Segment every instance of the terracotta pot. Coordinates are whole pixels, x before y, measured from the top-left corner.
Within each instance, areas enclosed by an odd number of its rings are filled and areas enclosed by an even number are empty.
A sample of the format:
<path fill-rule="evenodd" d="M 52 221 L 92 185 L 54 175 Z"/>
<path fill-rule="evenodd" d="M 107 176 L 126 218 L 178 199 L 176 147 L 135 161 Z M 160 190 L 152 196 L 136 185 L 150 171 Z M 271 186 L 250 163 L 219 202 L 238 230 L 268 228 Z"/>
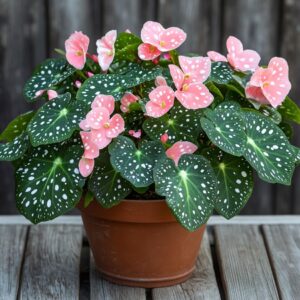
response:
<path fill-rule="evenodd" d="M 84 225 L 97 268 L 102 274 L 105 279 L 118 284 L 148 288 L 168 286 L 186 281 L 192 273 L 194 269 L 205 227 L 205 224 L 195 232 L 189 232 L 178 223 L 164 200 L 124 200 L 119 205 L 109 209 L 102 208 L 95 200 L 85 209 L 80 203 L 80 208 Z"/>

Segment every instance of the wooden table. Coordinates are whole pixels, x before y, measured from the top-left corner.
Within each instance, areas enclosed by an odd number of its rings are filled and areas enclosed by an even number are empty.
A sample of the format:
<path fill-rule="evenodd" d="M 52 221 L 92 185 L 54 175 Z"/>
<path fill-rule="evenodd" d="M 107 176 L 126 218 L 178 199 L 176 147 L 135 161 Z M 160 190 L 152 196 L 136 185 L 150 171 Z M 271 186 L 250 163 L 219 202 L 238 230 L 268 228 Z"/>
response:
<path fill-rule="evenodd" d="M 85 236 L 80 217 L 74 216 L 58 218 L 54 221 L 32 227 L 23 217 L 1 216 L 0 221 L 0 299 L 61 299 L 65 300 L 72 299 L 122 299 L 126 300 L 175 299 L 248 299 L 300 299 L 300 216 L 283 216 L 237 217 L 228 222 L 220 217 L 212 217 L 207 230 L 197 264 L 197 268 L 192 278 L 185 283 L 171 287 L 148 290 L 140 288 L 132 288 L 115 285 L 101 279 L 95 268 L 88 244 Z"/>

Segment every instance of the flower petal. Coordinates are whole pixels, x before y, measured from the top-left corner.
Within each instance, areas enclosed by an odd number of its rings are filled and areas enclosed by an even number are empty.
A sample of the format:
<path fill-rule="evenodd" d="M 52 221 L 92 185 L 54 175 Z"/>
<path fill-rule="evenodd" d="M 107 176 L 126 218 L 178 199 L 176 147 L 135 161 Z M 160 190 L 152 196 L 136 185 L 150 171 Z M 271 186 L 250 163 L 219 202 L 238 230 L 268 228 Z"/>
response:
<path fill-rule="evenodd" d="M 100 94 L 102 95 L 97 95 L 93 101 L 91 105 L 92 109 L 101 107 L 106 108 L 109 112 L 110 116 L 113 112 L 115 107 L 115 100 L 113 96 L 109 95 L 104 95 Z"/>
<path fill-rule="evenodd" d="M 168 85 L 166 79 L 162 76 L 157 76 L 155 80 L 155 85 L 156 87 L 161 86 L 166 86 Z"/>
<path fill-rule="evenodd" d="M 86 118 L 87 126 L 88 126 L 93 129 L 99 129 L 103 127 L 105 123 L 107 123 L 109 120 L 109 116 L 110 116 L 109 112 L 106 108 L 100 107 L 92 109 L 87 115 Z"/>
<path fill-rule="evenodd" d="M 161 51 L 157 48 L 154 46 L 150 44 L 146 43 L 142 43 L 138 48 L 138 54 L 139 58 L 145 61 L 153 60 L 158 57 L 161 53 Z"/>
<path fill-rule="evenodd" d="M 99 151 L 98 147 L 94 144 L 91 132 L 85 132 L 81 131 L 80 134 L 84 148 L 84 152 L 83 157 L 90 159 L 93 159 L 99 156 Z"/>
<path fill-rule="evenodd" d="M 160 34 L 159 39 L 159 43 L 160 44 L 156 45 L 159 50 L 163 52 L 167 52 L 173 50 L 177 48 L 186 40 L 186 36 L 187 36 L 185 32 L 179 28 L 175 27 L 171 27 L 167 29 L 166 29 Z"/>
<path fill-rule="evenodd" d="M 121 102 L 121 104 L 120 108 L 122 112 L 128 112 L 129 110 L 129 108 L 130 104 L 135 102 L 138 101 L 139 97 L 138 97 L 133 94 L 129 92 L 128 92 L 122 97 Z"/>
<path fill-rule="evenodd" d="M 208 50 L 207 55 L 211 60 L 216 62 L 220 61 L 223 62 L 227 62 L 227 58 L 223 55 L 215 51 L 209 51 Z"/>
<path fill-rule="evenodd" d="M 169 65 L 169 68 L 171 76 L 175 85 L 176 89 L 180 90 L 182 87 L 184 80 L 184 74 L 180 68 L 178 66 L 174 65 Z"/>
<path fill-rule="evenodd" d="M 171 159 L 174 160 L 176 166 L 177 166 L 180 158 L 183 154 L 191 154 L 195 152 L 198 148 L 196 145 L 190 142 L 186 141 L 179 141 L 170 147 L 166 152 L 166 156 Z"/>
<path fill-rule="evenodd" d="M 164 28 L 160 23 L 151 21 L 148 21 L 144 23 L 144 24 L 141 31 L 141 38 L 144 43 L 150 44 L 156 46 L 160 45 L 159 44 L 159 38 L 160 34 L 164 31 Z"/>
<path fill-rule="evenodd" d="M 109 124 L 110 124 L 108 129 L 106 129 L 106 136 L 109 138 L 114 138 L 116 137 L 125 130 L 125 124 L 124 120 L 120 114 L 116 114 L 110 119 Z"/>
<path fill-rule="evenodd" d="M 84 177 L 88 177 L 92 172 L 94 168 L 94 165 L 95 163 L 93 159 L 81 158 L 81 160 L 79 162 L 79 168 L 80 174 Z"/>
<path fill-rule="evenodd" d="M 106 134 L 106 130 L 104 129 L 100 129 L 98 130 L 92 130 L 91 133 L 91 139 L 92 137 L 93 142 L 99 149 L 103 149 L 105 148 L 111 143 L 112 139 L 107 137 Z"/>

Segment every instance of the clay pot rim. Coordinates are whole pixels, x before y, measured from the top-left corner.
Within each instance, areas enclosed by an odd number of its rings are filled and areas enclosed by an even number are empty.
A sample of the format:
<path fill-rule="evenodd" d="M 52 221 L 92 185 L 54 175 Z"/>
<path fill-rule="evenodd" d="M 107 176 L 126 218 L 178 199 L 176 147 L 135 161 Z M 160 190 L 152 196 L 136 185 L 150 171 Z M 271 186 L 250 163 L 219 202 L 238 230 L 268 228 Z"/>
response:
<path fill-rule="evenodd" d="M 80 201 L 78 207 L 83 215 L 88 215 L 94 218 L 119 222 L 136 223 L 171 223 L 178 222 L 174 216 L 169 208 L 165 199 L 160 199 L 146 200 L 136 199 L 132 200 L 130 199 L 126 199 L 122 200 L 119 204 L 110 208 L 106 208 L 102 207 L 98 201 L 94 199 L 85 209 L 83 206 L 83 200 Z"/>

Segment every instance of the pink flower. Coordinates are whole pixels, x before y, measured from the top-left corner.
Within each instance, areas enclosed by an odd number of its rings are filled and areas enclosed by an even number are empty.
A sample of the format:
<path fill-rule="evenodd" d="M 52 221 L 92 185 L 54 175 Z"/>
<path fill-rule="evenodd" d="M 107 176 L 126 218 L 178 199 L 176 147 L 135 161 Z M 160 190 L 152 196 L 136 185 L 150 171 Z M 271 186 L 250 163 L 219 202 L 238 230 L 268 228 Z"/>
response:
<path fill-rule="evenodd" d="M 191 154 L 195 152 L 198 148 L 196 145 L 190 142 L 186 141 L 178 141 L 167 150 L 166 153 L 167 157 L 173 160 L 174 161 L 176 166 L 177 166 L 180 158 L 183 154 Z"/>
<path fill-rule="evenodd" d="M 138 56 L 143 60 L 152 60 L 159 56 L 163 52 L 168 52 L 177 48 L 185 41 L 186 37 L 186 33 L 182 30 L 176 27 L 172 27 L 165 29 L 159 22 L 147 21 L 143 26 L 141 33 L 141 38 L 143 42 L 138 49 Z"/>
<path fill-rule="evenodd" d="M 114 45 L 117 37 L 117 32 L 116 30 L 112 30 L 108 32 L 101 39 L 97 40 L 96 44 L 97 46 L 98 59 L 99 63 L 100 66 L 103 71 L 107 71 L 113 60 L 114 59 L 115 51 Z"/>
<path fill-rule="evenodd" d="M 174 92 L 170 87 L 166 86 L 160 86 L 152 90 L 149 94 L 149 99 L 151 100 L 146 103 L 146 114 L 151 117 L 157 118 L 160 117 L 165 114 L 173 107 L 174 103 Z"/>
<path fill-rule="evenodd" d="M 74 84 L 76 88 L 80 88 L 82 84 L 82 82 L 78 80 L 76 80 Z"/>
<path fill-rule="evenodd" d="M 107 109 L 110 116 L 113 112 L 115 107 L 115 101 L 114 97 L 110 95 L 106 95 L 100 94 L 95 97 L 91 105 L 92 109 L 97 108 L 98 108 L 102 107 Z"/>
<path fill-rule="evenodd" d="M 48 99 L 51 100 L 57 97 L 58 95 L 58 93 L 54 90 L 49 90 L 47 91 Z"/>
<path fill-rule="evenodd" d="M 84 152 L 83 157 L 90 159 L 93 159 L 98 157 L 99 155 L 99 150 L 98 148 L 93 141 L 91 134 L 91 132 L 87 132 L 81 131 L 80 134 L 83 144 L 84 148 Z"/>
<path fill-rule="evenodd" d="M 289 70 L 288 65 L 285 59 L 277 57 L 273 57 L 270 61 L 267 68 L 259 68 L 255 71 L 247 85 L 245 90 L 247 98 L 253 99 L 263 104 L 271 104 L 275 108 L 283 102 L 285 98 L 288 94 L 291 88 L 291 84 L 289 80 L 288 74 Z"/>
<path fill-rule="evenodd" d="M 208 57 L 189 57 L 179 56 L 179 61 L 181 69 L 175 65 L 169 65 L 170 72 L 176 88 L 175 96 L 185 108 L 190 109 L 195 109 L 204 108 L 208 106 L 212 103 L 213 99 L 213 95 L 209 91 L 203 83 L 208 77 L 210 75 L 211 67 L 211 63 Z"/>
<path fill-rule="evenodd" d="M 213 51 L 209 51 L 207 54 L 209 58 L 213 61 L 228 61 L 231 66 L 236 70 L 244 72 L 247 71 L 253 71 L 257 68 L 260 61 L 260 55 L 256 51 L 252 50 L 244 50 L 241 41 L 235 37 L 229 36 L 226 43 L 227 49 L 228 51 L 227 58 L 221 54 L 217 52 Z"/>
<path fill-rule="evenodd" d="M 88 71 L 87 73 L 86 71 L 86 73 L 89 78 L 95 75 L 94 74 L 94 73 Z"/>
<path fill-rule="evenodd" d="M 95 165 L 94 159 L 89 159 L 82 157 L 80 161 L 79 162 L 79 170 L 82 176 L 84 177 L 88 177 L 92 172 L 94 168 L 94 163 Z"/>
<path fill-rule="evenodd" d="M 141 137 L 142 133 L 141 129 L 137 130 L 139 131 L 129 130 L 128 134 L 129 132 L 129 135 L 133 136 L 135 138 L 139 139 Z"/>
<path fill-rule="evenodd" d="M 66 56 L 67 61 L 68 61 L 74 68 L 82 70 L 84 66 L 86 61 L 86 56 L 89 44 L 89 38 L 80 31 L 80 32 L 75 31 L 65 42 Z"/>
<path fill-rule="evenodd" d="M 163 144 L 164 144 L 168 141 L 169 137 L 167 133 L 163 133 L 165 134 L 161 135 L 160 139 Z"/>
<path fill-rule="evenodd" d="M 155 83 L 156 87 L 161 86 L 167 86 L 167 82 L 165 78 L 162 76 L 157 76 L 155 80 Z"/>
<path fill-rule="evenodd" d="M 121 111 L 125 113 L 129 111 L 129 108 L 130 104 L 131 104 L 138 101 L 139 99 L 139 97 L 138 97 L 133 94 L 128 92 L 129 93 L 125 93 L 121 100 L 121 105 L 120 107 Z"/>

